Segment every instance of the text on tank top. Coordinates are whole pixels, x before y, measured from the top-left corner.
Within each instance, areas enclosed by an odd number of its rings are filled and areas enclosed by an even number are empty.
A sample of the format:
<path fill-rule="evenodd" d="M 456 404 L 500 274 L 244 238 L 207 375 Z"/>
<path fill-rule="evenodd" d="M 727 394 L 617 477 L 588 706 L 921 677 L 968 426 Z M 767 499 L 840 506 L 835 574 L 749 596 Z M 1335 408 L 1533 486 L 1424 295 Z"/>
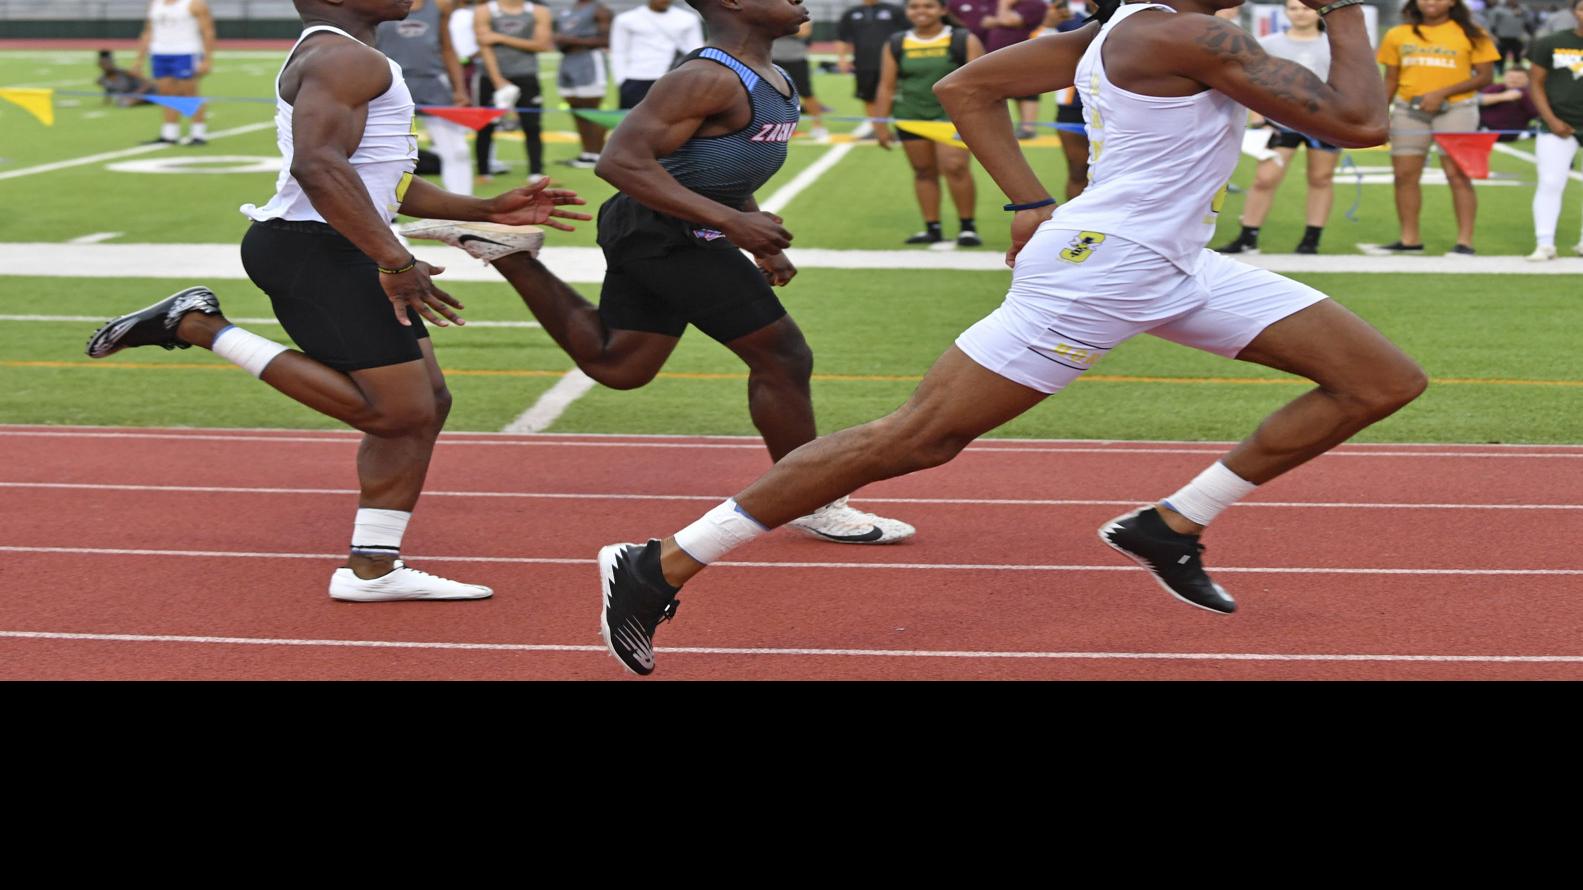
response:
<path fill-rule="evenodd" d="M 177 0 L 173 3 L 168 3 L 163 0 L 153 0 L 150 9 L 150 38 L 149 51 L 151 55 L 189 55 L 202 53 L 203 47 L 202 38 L 197 18 L 191 10 L 192 0 Z"/>
<path fill-rule="evenodd" d="M 364 130 L 357 147 L 348 160 L 362 181 L 374 207 L 388 219 L 393 217 L 400 206 L 417 161 L 417 135 L 413 100 L 404 82 L 401 69 L 394 61 L 387 58 L 392 80 L 389 88 L 369 103 Z M 331 26 L 318 25 L 304 29 L 275 80 L 277 144 L 283 159 L 282 169 L 277 179 L 276 193 L 263 208 L 248 203 L 240 208 L 243 214 L 256 221 L 276 219 L 325 222 L 324 217 L 314 208 L 308 195 L 291 173 L 294 150 L 292 125 L 294 108 L 280 95 L 281 78 L 303 41 L 312 34 L 324 31 L 361 43 L 346 32 Z"/>
<path fill-rule="evenodd" d="M 527 40 L 533 39 L 535 35 L 535 5 L 531 2 L 524 2 L 522 11 L 514 13 L 503 10 L 498 2 L 489 2 L 490 29 L 502 35 Z M 493 44 L 492 49 L 502 76 L 507 78 L 537 75 L 539 68 L 536 53 L 501 44 Z"/>
<path fill-rule="evenodd" d="M 782 94 L 777 87 L 728 53 L 713 47 L 704 47 L 691 53 L 683 60 L 704 59 L 720 64 L 733 71 L 741 81 L 748 95 L 752 110 L 750 124 L 735 132 L 711 137 L 693 137 L 659 162 L 681 185 L 708 198 L 739 209 L 785 162 L 788 143 L 799 120 L 799 98 L 789 76 L 776 65 L 776 70 L 790 91 L 790 95 Z"/>
<path fill-rule="evenodd" d="M 1090 140 L 1089 185 L 1083 194 L 1058 208 L 1046 225 L 1095 231 L 1144 245 L 1189 273 L 1195 270 L 1215 228 L 1231 176 L 1238 162 L 1248 112 L 1233 99 L 1212 89 L 1181 97 L 1147 96 L 1118 87 L 1107 78 L 1102 49 L 1115 28 L 1132 16 L 1151 8 L 1177 15 L 1170 7 L 1154 4 L 1123 5 L 1104 26 L 1079 61 L 1075 79 Z"/>

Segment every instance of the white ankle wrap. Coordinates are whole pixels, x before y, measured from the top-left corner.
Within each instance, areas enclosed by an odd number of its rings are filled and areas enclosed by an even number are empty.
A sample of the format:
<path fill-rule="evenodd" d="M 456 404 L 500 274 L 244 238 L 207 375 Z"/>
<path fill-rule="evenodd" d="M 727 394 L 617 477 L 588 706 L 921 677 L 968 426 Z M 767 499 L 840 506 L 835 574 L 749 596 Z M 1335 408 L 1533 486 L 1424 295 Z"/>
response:
<path fill-rule="evenodd" d="M 731 550 L 765 533 L 769 530 L 740 508 L 734 499 L 729 499 L 712 509 L 701 518 L 675 534 L 675 541 L 682 550 L 695 560 L 707 566 Z"/>

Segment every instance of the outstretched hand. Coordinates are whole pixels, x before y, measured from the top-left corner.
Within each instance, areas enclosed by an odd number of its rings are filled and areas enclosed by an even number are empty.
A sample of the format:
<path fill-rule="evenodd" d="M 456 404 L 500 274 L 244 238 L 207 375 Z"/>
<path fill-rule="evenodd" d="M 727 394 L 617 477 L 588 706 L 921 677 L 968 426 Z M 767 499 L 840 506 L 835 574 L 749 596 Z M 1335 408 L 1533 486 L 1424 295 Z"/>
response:
<path fill-rule="evenodd" d="M 430 277 L 443 273 L 444 267 L 434 266 L 420 260 L 414 260 L 410 269 L 398 274 L 381 273 L 379 277 L 381 286 L 392 304 L 398 323 L 406 327 L 411 325 L 407 313 L 410 308 L 431 324 L 443 327 L 447 325 L 446 318 L 460 326 L 466 322 L 453 310 L 464 308 L 461 302 L 433 284 Z M 436 311 L 445 318 L 436 317 Z"/>
<path fill-rule="evenodd" d="M 586 201 L 570 189 L 548 189 L 548 179 L 541 179 L 533 184 L 508 191 L 490 200 L 487 221 L 505 225 L 543 225 L 563 231 L 575 231 L 573 226 L 557 221 L 557 218 L 584 221 L 593 219 L 589 214 L 563 209 L 567 206 L 586 205 Z"/>

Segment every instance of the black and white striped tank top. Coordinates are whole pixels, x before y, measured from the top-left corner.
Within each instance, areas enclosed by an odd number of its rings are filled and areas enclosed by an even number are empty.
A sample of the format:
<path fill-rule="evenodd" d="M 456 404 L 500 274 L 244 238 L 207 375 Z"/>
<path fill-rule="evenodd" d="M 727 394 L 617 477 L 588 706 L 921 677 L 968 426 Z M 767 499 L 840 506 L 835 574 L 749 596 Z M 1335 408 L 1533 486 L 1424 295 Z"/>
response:
<path fill-rule="evenodd" d="M 704 47 L 689 54 L 685 60 L 704 59 L 723 65 L 737 74 L 748 94 L 753 112 L 749 125 L 733 133 L 710 137 L 693 137 L 659 163 L 682 185 L 708 198 L 738 208 L 781 168 L 787 156 L 787 145 L 799 121 L 800 100 L 789 76 L 777 66 L 777 71 L 791 92 L 786 96 L 774 85 L 728 53 L 713 47 Z"/>

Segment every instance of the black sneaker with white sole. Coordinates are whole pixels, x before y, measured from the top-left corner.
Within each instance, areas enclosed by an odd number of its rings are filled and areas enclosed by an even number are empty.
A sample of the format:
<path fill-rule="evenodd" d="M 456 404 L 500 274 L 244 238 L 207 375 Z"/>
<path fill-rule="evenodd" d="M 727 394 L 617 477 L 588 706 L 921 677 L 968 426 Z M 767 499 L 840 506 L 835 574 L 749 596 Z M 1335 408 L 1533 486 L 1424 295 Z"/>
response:
<path fill-rule="evenodd" d="M 652 674 L 655 665 L 652 638 L 659 623 L 673 618 L 679 605 L 676 595 L 679 589 L 666 583 L 660 568 L 660 540 L 652 539 L 645 544 L 614 544 L 602 548 L 598 556 L 602 591 L 601 633 L 609 650 L 628 670 L 640 675 Z"/>
<path fill-rule="evenodd" d="M 1179 533 L 1169 527 L 1156 508 L 1149 506 L 1119 517 L 1100 527 L 1099 536 L 1104 543 L 1127 556 L 1149 571 L 1160 585 L 1177 598 L 1192 605 L 1222 614 L 1234 613 L 1236 605 L 1232 597 L 1206 574 L 1201 558 L 1205 549 L 1198 536 Z"/>
<path fill-rule="evenodd" d="M 176 293 L 139 311 L 110 320 L 93 334 L 86 346 L 86 354 L 92 358 L 102 358 L 128 347 L 158 345 L 167 350 L 188 348 L 192 345 L 176 337 L 177 325 L 184 314 L 195 311 L 210 315 L 219 315 L 221 311 L 217 298 L 210 289 L 204 286 L 194 286 Z"/>

